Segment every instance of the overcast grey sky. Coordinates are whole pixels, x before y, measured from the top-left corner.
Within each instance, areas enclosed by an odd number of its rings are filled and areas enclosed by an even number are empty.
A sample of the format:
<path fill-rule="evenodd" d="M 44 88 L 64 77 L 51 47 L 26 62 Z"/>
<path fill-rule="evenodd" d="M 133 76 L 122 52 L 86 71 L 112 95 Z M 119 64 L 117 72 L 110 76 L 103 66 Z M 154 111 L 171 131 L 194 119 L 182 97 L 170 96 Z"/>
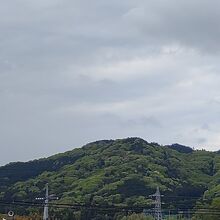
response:
<path fill-rule="evenodd" d="M 39 0 L 35 1 L 25 0 L 0 0 L 0 151 L 1 165 L 11 161 L 25 161 L 31 159 L 48 156 L 58 152 L 62 152 L 95 140 L 136 136 L 162 144 L 179 143 L 209 150 L 220 150 L 220 24 L 220 0 L 110 0 Z"/>

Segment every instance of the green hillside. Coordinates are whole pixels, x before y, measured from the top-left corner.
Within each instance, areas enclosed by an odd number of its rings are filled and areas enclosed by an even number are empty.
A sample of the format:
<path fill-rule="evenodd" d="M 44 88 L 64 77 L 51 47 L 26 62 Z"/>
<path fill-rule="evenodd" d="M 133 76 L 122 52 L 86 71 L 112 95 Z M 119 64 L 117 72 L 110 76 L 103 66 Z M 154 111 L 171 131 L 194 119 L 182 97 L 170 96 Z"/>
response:
<path fill-rule="evenodd" d="M 169 146 L 161 146 L 155 143 L 151 143 L 139 138 L 129 138 L 117 140 L 104 140 L 91 143 L 80 148 L 44 159 L 36 160 L 25 163 L 11 163 L 0 168 L 0 200 L 32 201 L 37 197 L 43 196 L 45 183 L 49 183 L 51 193 L 54 193 L 60 197 L 59 203 L 75 204 L 76 203 L 98 205 L 102 206 L 118 205 L 138 207 L 152 207 L 152 201 L 149 195 L 153 194 L 158 185 L 161 192 L 164 196 L 162 199 L 164 203 L 163 207 L 167 209 L 184 207 L 188 209 L 197 206 L 216 207 L 220 207 L 220 155 L 216 152 L 212 152 L 193 150 L 191 148 L 176 144 Z"/>

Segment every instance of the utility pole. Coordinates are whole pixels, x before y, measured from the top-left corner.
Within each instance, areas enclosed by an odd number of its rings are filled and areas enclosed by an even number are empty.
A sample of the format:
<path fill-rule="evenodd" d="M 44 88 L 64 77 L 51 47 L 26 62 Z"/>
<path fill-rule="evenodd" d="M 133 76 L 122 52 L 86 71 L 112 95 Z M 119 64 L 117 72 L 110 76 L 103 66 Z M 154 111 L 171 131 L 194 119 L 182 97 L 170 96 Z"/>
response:
<path fill-rule="evenodd" d="M 159 187 L 157 187 L 156 193 L 150 196 L 151 197 L 155 197 L 155 207 L 154 211 L 156 212 L 154 212 L 155 220 L 162 220 L 162 216 L 161 205 L 161 195 L 159 189 Z"/>
<path fill-rule="evenodd" d="M 48 208 L 50 199 L 51 200 L 58 200 L 59 198 L 54 195 L 55 194 L 49 195 L 49 187 L 47 182 L 46 186 L 46 190 L 45 197 L 43 198 L 36 198 L 36 200 L 44 200 L 44 207 L 43 220 L 49 220 L 49 215 Z"/>
<path fill-rule="evenodd" d="M 48 210 L 49 196 L 48 182 L 46 185 L 46 191 L 44 205 L 44 211 L 43 220 L 48 220 L 49 219 Z"/>

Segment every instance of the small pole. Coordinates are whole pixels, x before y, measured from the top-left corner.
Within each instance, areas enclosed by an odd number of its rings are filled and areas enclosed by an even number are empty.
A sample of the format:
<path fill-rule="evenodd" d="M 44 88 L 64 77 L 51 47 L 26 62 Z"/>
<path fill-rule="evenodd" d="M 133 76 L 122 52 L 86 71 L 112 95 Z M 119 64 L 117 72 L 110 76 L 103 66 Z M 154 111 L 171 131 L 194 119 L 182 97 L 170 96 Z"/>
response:
<path fill-rule="evenodd" d="M 46 191 L 44 205 L 44 211 L 43 220 L 48 220 L 49 219 L 48 210 L 49 196 L 48 182 L 46 185 Z"/>
<path fill-rule="evenodd" d="M 39 198 L 34 198 L 37 200 L 43 200 L 44 202 L 44 207 L 43 220 L 49 220 L 49 214 L 48 210 L 49 206 L 49 201 L 52 200 L 58 200 L 59 198 L 54 195 L 56 194 L 53 194 L 49 195 L 49 187 L 47 182 L 46 187 L 45 197 L 41 198 L 43 197 Z"/>

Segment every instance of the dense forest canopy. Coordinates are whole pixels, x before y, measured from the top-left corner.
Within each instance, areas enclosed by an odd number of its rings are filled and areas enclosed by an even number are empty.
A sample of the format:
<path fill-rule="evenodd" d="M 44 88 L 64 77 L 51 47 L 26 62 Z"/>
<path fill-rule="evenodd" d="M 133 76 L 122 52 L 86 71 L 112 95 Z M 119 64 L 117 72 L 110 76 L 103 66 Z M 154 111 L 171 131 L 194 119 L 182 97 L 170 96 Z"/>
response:
<path fill-rule="evenodd" d="M 0 167 L 0 200 L 33 201 L 36 197 L 43 196 L 45 184 L 49 183 L 51 193 L 55 193 L 60 198 L 57 203 L 104 205 L 108 206 L 113 205 L 122 206 L 145 207 L 152 207 L 152 200 L 149 196 L 154 193 L 158 185 L 162 194 L 163 206 L 166 209 L 177 208 L 181 207 L 192 208 L 198 206 L 220 207 L 220 154 L 217 152 L 209 152 L 202 150 L 194 150 L 188 147 L 177 144 L 166 146 L 162 146 L 156 143 L 151 143 L 139 138 L 125 138 L 127 139 L 109 140 L 105 140 L 94 142 L 68 152 L 55 155 L 51 157 L 22 163 L 22 162 L 13 163 Z"/>

